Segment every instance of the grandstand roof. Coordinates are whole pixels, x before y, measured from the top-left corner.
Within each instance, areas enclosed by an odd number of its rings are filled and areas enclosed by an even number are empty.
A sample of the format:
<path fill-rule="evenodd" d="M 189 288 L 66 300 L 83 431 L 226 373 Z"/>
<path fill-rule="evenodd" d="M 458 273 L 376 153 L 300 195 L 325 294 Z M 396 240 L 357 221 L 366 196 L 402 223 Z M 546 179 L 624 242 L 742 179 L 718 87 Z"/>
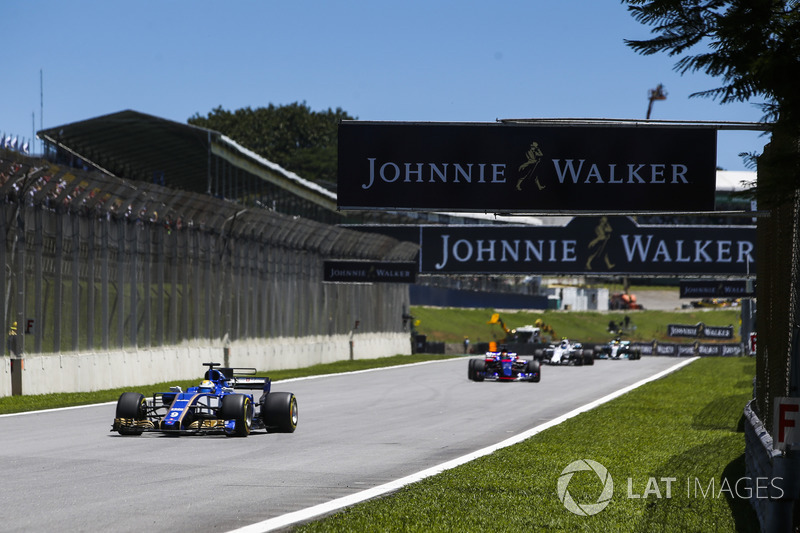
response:
<path fill-rule="evenodd" d="M 336 209 L 335 194 L 263 158 L 216 131 L 176 122 L 131 110 L 127 110 L 86 120 L 42 130 L 36 134 L 58 150 L 69 154 L 90 166 L 116 177 L 158 183 L 163 179 L 163 183 L 173 188 L 204 193 L 211 192 L 211 175 L 217 171 L 211 168 L 212 155 L 223 158 L 236 167 L 249 167 L 254 174 L 332 210 Z"/>
<path fill-rule="evenodd" d="M 131 179 L 151 181 L 154 173 L 161 172 L 170 177 L 170 184 L 177 188 L 204 192 L 206 188 L 207 156 L 212 137 L 218 137 L 220 133 L 129 110 L 38 131 L 37 136 L 114 176 Z"/>

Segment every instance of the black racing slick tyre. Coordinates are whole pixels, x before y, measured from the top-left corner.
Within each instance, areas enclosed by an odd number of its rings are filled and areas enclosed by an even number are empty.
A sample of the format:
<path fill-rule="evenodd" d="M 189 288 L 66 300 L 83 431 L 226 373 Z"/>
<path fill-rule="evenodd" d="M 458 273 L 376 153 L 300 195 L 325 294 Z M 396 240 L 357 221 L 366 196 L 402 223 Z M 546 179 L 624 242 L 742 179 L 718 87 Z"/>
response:
<path fill-rule="evenodd" d="M 594 352 L 588 349 L 583 351 L 584 363 L 586 365 L 594 365 Z"/>
<path fill-rule="evenodd" d="M 268 432 L 293 433 L 296 429 L 298 421 L 298 406 L 296 398 L 294 394 L 286 392 L 270 392 L 266 397 L 262 406 L 261 417 Z"/>
<path fill-rule="evenodd" d="M 486 364 L 485 360 L 480 359 L 476 359 L 472 368 L 473 374 L 473 381 L 480 382 L 484 381 L 485 376 Z"/>
<path fill-rule="evenodd" d="M 122 419 L 139 421 L 146 419 L 146 407 L 145 398 L 142 394 L 133 392 L 125 392 L 119 397 L 116 409 L 116 419 Z M 130 435 L 137 436 L 142 434 L 142 429 L 119 425 L 117 431 L 121 435 Z"/>
<path fill-rule="evenodd" d="M 253 414 L 253 405 L 251 400 L 248 396 L 240 394 L 230 394 L 222 398 L 221 412 L 220 417 L 225 420 L 234 420 L 235 424 L 232 433 L 227 434 L 228 436 L 241 437 L 246 437 L 250 432 L 252 428 Z"/>
<path fill-rule="evenodd" d="M 539 361 L 534 360 L 530 360 L 527 364 L 527 372 L 535 376 L 529 380 L 532 382 L 539 382 L 541 378 L 541 365 Z"/>
<path fill-rule="evenodd" d="M 468 379 L 474 381 L 475 379 L 475 364 L 477 360 L 473 358 L 468 360 Z"/>

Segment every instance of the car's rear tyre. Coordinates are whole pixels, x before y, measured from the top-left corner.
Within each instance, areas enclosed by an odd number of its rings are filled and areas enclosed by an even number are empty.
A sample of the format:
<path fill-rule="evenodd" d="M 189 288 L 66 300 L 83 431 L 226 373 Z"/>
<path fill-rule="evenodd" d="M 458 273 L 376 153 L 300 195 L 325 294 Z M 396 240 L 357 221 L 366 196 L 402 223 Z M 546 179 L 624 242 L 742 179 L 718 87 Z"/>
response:
<path fill-rule="evenodd" d="M 584 362 L 585 365 L 594 365 L 594 352 L 591 350 L 584 350 L 583 354 Z"/>
<path fill-rule="evenodd" d="M 270 392 L 266 397 L 262 406 L 261 413 L 262 420 L 268 432 L 272 432 L 293 433 L 296 429 L 298 421 L 298 406 L 296 398 L 293 393 L 283 392 Z"/>
<path fill-rule="evenodd" d="M 468 362 L 468 379 L 470 380 L 474 380 L 474 367 L 476 359 L 470 359 Z"/>
<path fill-rule="evenodd" d="M 119 397 L 116 409 L 116 418 L 139 421 L 146 419 L 146 407 L 145 398 L 142 394 L 133 392 L 125 392 Z M 142 434 L 142 429 L 127 427 L 119 427 L 117 432 L 121 435 L 130 435 L 137 436 Z"/>
<path fill-rule="evenodd" d="M 221 413 L 221 418 L 225 420 L 234 420 L 235 424 L 232 432 L 227 434 L 228 436 L 245 437 L 249 434 L 252 428 L 253 414 L 253 405 L 251 400 L 248 396 L 241 394 L 230 394 L 222 398 Z"/>
<path fill-rule="evenodd" d="M 527 362 L 527 372 L 535 376 L 529 380 L 532 382 L 539 382 L 541 378 L 541 366 L 540 361 L 532 360 Z"/>

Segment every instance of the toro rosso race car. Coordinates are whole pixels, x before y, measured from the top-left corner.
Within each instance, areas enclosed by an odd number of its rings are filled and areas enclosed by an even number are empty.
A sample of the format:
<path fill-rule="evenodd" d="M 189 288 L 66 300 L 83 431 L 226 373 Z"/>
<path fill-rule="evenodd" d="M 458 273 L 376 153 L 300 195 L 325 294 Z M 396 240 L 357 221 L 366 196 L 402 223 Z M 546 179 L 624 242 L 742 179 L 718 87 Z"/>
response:
<path fill-rule="evenodd" d="M 564 337 L 559 344 L 551 344 L 547 348 L 535 350 L 535 358 L 545 363 L 555 365 L 567 365 L 571 364 L 575 366 L 590 365 L 594 365 L 594 353 L 590 350 L 584 350 L 582 344 L 577 342 L 572 342 Z"/>
<path fill-rule="evenodd" d="M 221 368 L 219 363 L 203 363 L 208 369 L 198 387 L 188 387 L 185 392 L 179 387 L 170 387 L 170 392 L 160 392 L 147 399 L 140 393 L 126 392 L 121 395 L 118 401 L 112 429 L 122 435 L 140 435 L 144 432 L 157 432 L 174 435 L 209 434 L 221 434 L 234 437 L 245 437 L 253 430 L 263 429 L 269 432 L 293 433 L 298 423 L 298 407 L 295 395 L 287 392 L 270 392 L 271 382 L 268 377 L 255 377 L 256 368 Z M 256 400 L 251 393 L 238 393 L 237 390 L 262 390 L 260 397 Z"/>
<path fill-rule="evenodd" d="M 540 362 L 533 360 L 524 359 L 513 353 L 503 350 L 499 352 L 486 352 L 484 359 L 476 358 L 470 359 L 468 365 L 468 379 L 479 382 L 486 380 L 501 381 L 520 381 L 539 382 L 541 378 Z"/>
<path fill-rule="evenodd" d="M 599 359 L 622 359 L 637 360 L 641 358 L 641 353 L 639 349 L 634 349 L 631 345 L 630 341 L 624 341 L 617 338 L 604 345 L 598 346 L 595 347 L 595 357 Z"/>

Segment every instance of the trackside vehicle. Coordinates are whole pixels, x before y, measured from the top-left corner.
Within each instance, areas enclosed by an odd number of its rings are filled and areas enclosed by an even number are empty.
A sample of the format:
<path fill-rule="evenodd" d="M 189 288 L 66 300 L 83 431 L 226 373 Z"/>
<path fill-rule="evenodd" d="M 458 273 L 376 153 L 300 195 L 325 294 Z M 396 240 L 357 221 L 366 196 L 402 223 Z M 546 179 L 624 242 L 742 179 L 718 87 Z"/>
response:
<path fill-rule="evenodd" d="M 188 387 L 185 392 L 179 387 L 170 387 L 170 392 L 157 392 L 150 399 L 137 392 L 125 392 L 119 398 L 111 431 L 128 436 L 138 436 L 145 432 L 157 432 L 173 435 L 195 435 L 222 434 L 232 437 L 245 437 L 255 430 L 290 433 L 295 431 L 298 421 L 298 409 L 296 397 L 290 392 L 271 392 L 271 380 L 267 377 L 255 377 L 256 368 L 230 368 L 220 367 L 220 363 L 203 363 L 208 369 L 198 387 Z M 236 392 L 243 390 L 262 391 L 257 399 L 250 393 Z"/>
<path fill-rule="evenodd" d="M 468 363 L 468 379 L 479 382 L 486 380 L 499 381 L 520 381 L 539 382 L 541 378 L 541 370 L 539 361 L 521 358 L 515 353 L 505 351 L 495 352 L 490 351 L 485 354 L 484 358 L 471 358 Z"/>

